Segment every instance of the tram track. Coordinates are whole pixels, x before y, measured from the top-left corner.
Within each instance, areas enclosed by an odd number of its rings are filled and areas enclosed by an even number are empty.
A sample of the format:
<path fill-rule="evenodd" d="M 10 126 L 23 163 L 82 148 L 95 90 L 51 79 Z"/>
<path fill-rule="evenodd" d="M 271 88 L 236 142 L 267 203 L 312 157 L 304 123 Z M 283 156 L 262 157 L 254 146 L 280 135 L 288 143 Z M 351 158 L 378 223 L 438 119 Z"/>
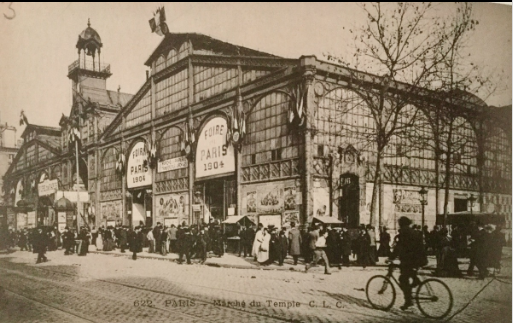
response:
<path fill-rule="evenodd" d="M 72 278 L 93 280 L 99 283 L 105 283 L 120 287 L 131 289 L 143 293 L 149 293 L 160 296 L 149 298 L 156 299 L 164 297 L 194 301 L 197 306 L 213 306 L 217 308 L 221 306 L 217 306 L 211 301 L 201 300 L 197 298 L 177 293 L 173 293 L 166 291 L 157 290 L 139 286 L 104 279 L 96 278 L 81 274 L 68 273 L 57 270 L 52 270 L 42 266 L 40 267 L 31 267 L 32 269 L 42 271 L 54 275 L 60 275 Z M 265 313 L 254 309 L 229 306 L 222 306 L 221 309 L 225 311 L 233 311 L 260 317 L 269 320 L 274 320 L 284 322 L 301 322 L 302 320 Z M 335 315 L 346 315 L 357 314 L 371 320 L 376 319 L 385 320 L 393 322 L 404 321 L 409 316 L 399 315 L 392 317 L 385 317 L 380 313 L 372 314 L 359 312 L 349 309 L 341 309 L 331 308 Z M 164 307 L 164 308 L 153 307 L 152 310 L 163 310 L 172 313 L 177 313 L 180 315 L 186 315 L 190 318 L 200 319 L 209 322 L 214 322 L 203 316 L 192 315 L 185 313 L 183 308 L 176 308 L 176 309 Z M 217 291 L 221 294 L 224 292 L 239 294 L 249 297 L 259 297 L 264 298 L 264 295 L 248 294 L 236 291 L 203 286 L 197 285 L 197 287 L 206 288 Z M 272 298 L 276 301 L 287 301 L 275 297 Z M 309 316 L 315 319 L 315 310 Z M 172 282 L 170 283 L 180 284 L 180 282 Z M 0 267 L 0 270 L 7 270 Z"/>

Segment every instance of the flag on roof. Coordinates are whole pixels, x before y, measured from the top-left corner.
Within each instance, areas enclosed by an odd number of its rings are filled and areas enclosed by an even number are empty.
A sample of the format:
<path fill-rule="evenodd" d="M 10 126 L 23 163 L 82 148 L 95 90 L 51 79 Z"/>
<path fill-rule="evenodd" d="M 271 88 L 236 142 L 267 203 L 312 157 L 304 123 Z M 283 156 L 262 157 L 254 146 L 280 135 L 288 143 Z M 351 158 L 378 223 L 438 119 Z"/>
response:
<path fill-rule="evenodd" d="M 25 125 L 23 124 L 28 125 L 29 125 L 29 123 L 27 117 L 25 115 L 23 110 L 21 110 L 20 117 L 20 126 Z"/>
<path fill-rule="evenodd" d="M 166 18 L 165 11 L 164 7 L 159 7 L 156 11 L 153 18 L 149 20 L 149 22 L 152 32 L 153 32 L 157 33 L 160 37 L 166 34 L 170 31 L 169 30 L 166 23 Z"/>

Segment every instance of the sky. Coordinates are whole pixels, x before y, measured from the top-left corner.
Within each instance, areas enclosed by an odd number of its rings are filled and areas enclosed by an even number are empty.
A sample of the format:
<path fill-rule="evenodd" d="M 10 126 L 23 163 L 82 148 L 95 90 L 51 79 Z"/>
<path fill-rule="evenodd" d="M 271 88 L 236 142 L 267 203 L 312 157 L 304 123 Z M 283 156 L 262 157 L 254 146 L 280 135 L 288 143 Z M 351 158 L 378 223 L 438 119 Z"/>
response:
<path fill-rule="evenodd" d="M 161 41 L 161 37 L 151 32 L 148 22 L 157 6 L 164 5 L 170 31 L 202 33 L 227 42 L 289 58 L 298 58 L 303 55 L 315 55 L 320 59 L 324 59 L 323 53 L 343 55 L 353 55 L 348 51 L 350 39 L 347 30 L 363 24 L 365 16 L 355 3 L 16 3 L 2 2 L 0 8 L 0 122 L 16 126 L 20 135 L 25 128 L 19 126 L 19 112 L 23 109 L 30 123 L 57 127 L 62 113 L 68 115 L 71 107 L 71 81 L 67 77 L 67 67 L 77 59 L 76 43 L 79 35 L 87 26 L 87 19 L 91 20 L 91 25 L 101 36 L 103 45 L 101 62 L 110 63 L 112 75 L 107 82 L 107 88 L 114 91 L 120 86 L 122 92 L 135 94 L 145 80 L 146 60 Z M 478 28 L 469 40 L 469 50 L 474 61 L 490 73 L 504 71 L 499 88 L 491 97 L 484 99 L 488 104 L 497 106 L 510 105 L 512 101 L 512 13 L 511 6 L 486 3 L 474 3 L 474 16 L 479 22 Z"/>

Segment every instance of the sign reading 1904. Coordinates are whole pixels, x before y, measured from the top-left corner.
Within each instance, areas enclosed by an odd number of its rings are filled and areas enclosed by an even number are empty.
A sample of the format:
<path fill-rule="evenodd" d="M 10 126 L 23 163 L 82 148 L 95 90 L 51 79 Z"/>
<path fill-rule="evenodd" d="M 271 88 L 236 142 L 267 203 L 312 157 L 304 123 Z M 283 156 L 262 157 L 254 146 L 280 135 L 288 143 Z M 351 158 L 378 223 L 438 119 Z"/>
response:
<path fill-rule="evenodd" d="M 204 126 L 199 136 L 198 141 L 196 155 L 196 178 L 199 178 L 230 173 L 235 171 L 234 151 L 233 146 L 226 143 L 227 124 L 226 119 L 219 117 L 215 117 L 207 122 Z"/>

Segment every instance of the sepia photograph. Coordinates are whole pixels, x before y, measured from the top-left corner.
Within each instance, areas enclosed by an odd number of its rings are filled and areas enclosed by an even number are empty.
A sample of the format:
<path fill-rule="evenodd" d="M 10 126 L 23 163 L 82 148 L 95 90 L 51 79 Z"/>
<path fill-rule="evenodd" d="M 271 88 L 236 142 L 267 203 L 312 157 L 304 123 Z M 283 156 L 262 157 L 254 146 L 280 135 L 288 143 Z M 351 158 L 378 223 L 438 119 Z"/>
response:
<path fill-rule="evenodd" d="M 267 322 L 512 322 L 512 3 L 368 2 L 338 3 L 181 3 L 33 3 L 1 2 L 0 7 L 0 277 L 0 323 Z"/>

